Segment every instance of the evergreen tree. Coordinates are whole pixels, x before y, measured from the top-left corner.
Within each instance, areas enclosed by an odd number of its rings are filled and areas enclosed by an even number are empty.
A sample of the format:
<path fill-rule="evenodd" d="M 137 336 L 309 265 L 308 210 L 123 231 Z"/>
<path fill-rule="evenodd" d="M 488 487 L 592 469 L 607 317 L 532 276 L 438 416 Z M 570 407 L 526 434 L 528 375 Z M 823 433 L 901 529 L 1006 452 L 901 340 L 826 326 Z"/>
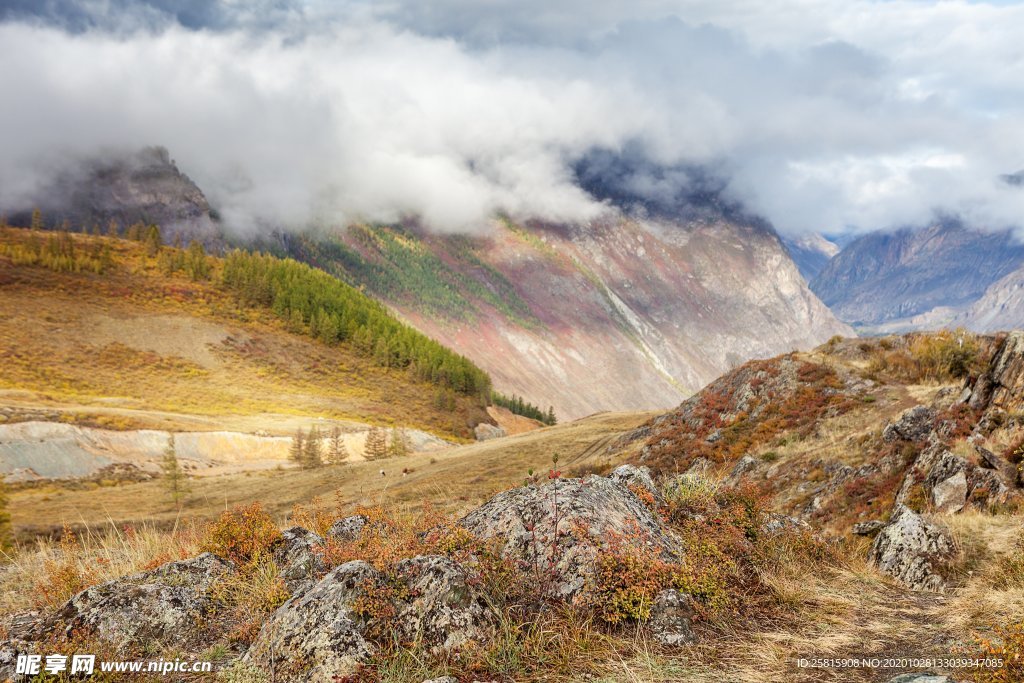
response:
<path fill-rule="evenodd" d="M 159 252 L 163 244 L 161 234 L 158 226 L 152 223 L 145 231 L 143 239 L 147 255 L 151 257 L 156 256 Z"/>
<path fill-rule="evenodd" d="M 200 242 L 193 240 L 189 245 L 184 258 L 184 268 L 192 280 L 196 281 L 208 279 L 211 271 L 210 263 L 207 258 L 205 250 L 203 246 Z"/>
<path fill-rule="evenodd" d="M 367 460 L 376 460 L 385 458 L 388 454 L 387 448 L 385 431 L 381 428 L 377 427 L 372 427 L 367 434 L 364 450 L 364 455 Z"/>
<path fill-rule="evenodd" d="M 114 238 L 119 237 L 120 231 L 120 225 L 116 219 L 111 219 L 108 224 L 106 233 L 108 237 L 112 237 Z"/>
<path fill-rule="evenodd" d="M 391 438 L 388 452 L 391 457 L 402 457 L 409 454 L 410 447 L 404 431 L 398 428 L 391 429 Z"/>
<path fill-rule="evenodd" d="M 553 406 L 549 406 L 546 418 L 543 420 L 547 425 L 553 425 L 557 424 L 557 419 L 555 415 Z"/>
<path fill-rule="evenodd" d="M 304 445 L 305 437 L 303 430 L 299 428 L 293 437 L 289 452 L 289 459 L 296 464 L 301 466 L 303 462 L 305 451 Z"/>
<path fill-rule="evenodd" d="M 347 460 L 349 455 L 347 448 L 343 439 L 341 429 L 336 427 L 331 431 L 328 450 L 328 462 L 333 465 L 341 464 Z"/>
<path fill-rule="evenodd" d="M 31 215 L 31 221 L 30 226 L 32 230 L 42 230 L 44 227 L 41 210 L 38 208 L 34 208 Z"/>
<path fill-rule="evenodd" d="M 171 435 L 164 453 L 161 465 L 161 469 L 163 473 L 163 482 L 168 494 L 175 506 L 180 508 L 183 500 L 189 489 L 187 478 L 176 456 L 175 437 Z"/>
<path fill-rule="evenodd" d="M 323 460 L 321 440 L 322 436 L 316 426 L 311 428 L 306 440 L 302 458 L 302 465 L 304 469 L 313 469 L 323 466 Z"/>
<path fill-rule="evenodd" d="M 0 551 L 10 548 L 12 540 L 12 532 L 10 516 L 7 510 L 7 505 L 8 501 L 6 493 L 6 489 L 2 479 L 0 479 Z"/>

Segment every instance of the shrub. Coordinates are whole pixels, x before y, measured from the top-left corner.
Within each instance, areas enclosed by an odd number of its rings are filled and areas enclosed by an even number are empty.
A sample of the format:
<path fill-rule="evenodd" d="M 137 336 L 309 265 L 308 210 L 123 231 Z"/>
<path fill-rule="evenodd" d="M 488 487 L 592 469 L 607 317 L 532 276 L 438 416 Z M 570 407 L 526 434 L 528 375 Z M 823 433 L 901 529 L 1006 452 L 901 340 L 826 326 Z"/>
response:
<path fill-rule="evenodd" d="M 981 658 L 998 659 L 1003 660 L 1003 666 L 998 668 L 985 668 L 980 670 L 977 680 L 983 683 L 1017 683 L 1024 679 L 1024 622 L 1017 622 L 994 628 L 995 638 L 979 638 L 978 642 L 981 650 Z"/>
<path fill-rule="evenodd" d="M 74 532 L 66 524 L 63 529 L 56 555 L 45 560 L 43 568 L 44 578 L 36 584 L 36 603 L 41 608 L 54 608 L 61 605 L 74 595 L 96 583 L 98 579 L 94 571 L 85 568 L 81 562 L 82 549 Z"/>
<path fill-rule="evenodd" d="M 280 529 L 263 509 L 259 502 L 246 506 L 239 505 L 223 513 L 219 519 L 208 527 L 202 549 L 229 559 L 241 566 L 255 564 L 268 553 L 271 547 L 281 539 Z"/>

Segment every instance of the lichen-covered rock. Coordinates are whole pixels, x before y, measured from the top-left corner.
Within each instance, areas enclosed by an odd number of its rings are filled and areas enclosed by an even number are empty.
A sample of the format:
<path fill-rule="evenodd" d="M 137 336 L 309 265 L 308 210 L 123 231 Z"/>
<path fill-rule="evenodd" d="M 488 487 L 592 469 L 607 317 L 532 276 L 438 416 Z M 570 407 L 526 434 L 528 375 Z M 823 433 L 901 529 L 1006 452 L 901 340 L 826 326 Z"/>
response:
<path fill-rule="evenodd" d="M 942 513 L 953 513 L 961 511 L 966 503 L 968 491 L 967 476 L 967 463 L 961 458 L 946 450 L 931 469 L 926 480 L 927 485 L 931 492 L 932 503 L 936 511 Z"/>
<path fill-rule="evenodd" d="M 609 474 L 608 478 L 612 481 L 628 488 L 635 487 L 648 493 L 656 505 L 662 506 L 666 503 L 663 494 L 653 479 L 650 469 L 645 466 L 638 467 L 630 464 L 625 464 L 618 467 Z"/>
<path fill-rule="evenodd" d="M 336 521 L 330 528 L 327 533 L 328 536 L 342 542 L 348 542 L 356 540 L 361 534 L 368 522 L 368 518 L 363 514 L 346 517 Z"/>
<path fill-rule="evenodd" d="M 168 563 L 151 571 L 134 574 L 87 589 L 74 596 L 43 623 L 43 632 L 50 633 L 61 627 L 69 637 L 74 630 L 90 632 L 120 648 L 137 642 L 154 643 L 188 649 L 194 645 L 205 647 L 204 637 L 197 632 L 197 620 L 209 613 L 216 606 L 211 594 L 217 585 L 236 570 L 231 563 L 210 553 L 205 553 L 191 559 Z"/>
<path fill-rule="evenodd" d="M 919 405 L 904 412 L 894 421 L 888 424 L 883 431 L 883 440 L 888 443 L 900 440 L 911 441 L 920 441 L 926 438 L 931 431 L 936 414 L 933 410 L 923 405 Z"/>
<path fill-rule="evenodd" d="M 279 682 L 308 681 L 312 683 L 332 683 L 337 677 L 349 674 L 374 651 L 373 645 L 363 637 L 364 625 L 352 608 L 356 600 L 365 593 L 365 587 L 382 581 L 380 573 L 365 561 L 352 561 L 337 567 L 311 588 L 291 598 L 275 611 L 261 629 L 245 659 L 268 672 Z"/>
<path fill-rule="evenodd" d="M 760 461 L 751 456 L 747 455 L 739 459 L 731 471 L 726 481 L 731 485 L 736 485 L 742 481 L 744 477 L 756 469 Z"/>
<path fill-rule="evenodd" d="M 883 572 L 891 576 L 910 588 L 917 590 L 942 591 L 946 585 L 944 570 L 954 556 L 955 547 L 952 539 L 946 530 L 929 522 L 905 506 L 897 505 L 888 523 L 876 537 L 868 558 Z"/>
<path fill-rule="evenodd" d="M 660 592 L 656 597 L 651 608 L 651 617 L 649 623 L 654 639 L 663 645 L 674 646 L 686 645 L 695 642 L 696 638 L 692 630 L 692 620 L 694 616 L 694 612 L 690 596 L 675 589 L 667 589 Z"/>
<path fill-rule="evenodd" d="M 868 537 L 875 537 L 885 526 L 885 522 L 878 520 L 870 520 L 870 521 L 854 524 L 851 530 L 853 534 Z"/>
<path fill-rule="evenodd" d="M 761 532 L 769 536 L 774 536 L 788 531 L 799 532 L 804 532 L 811 531 L 812 527 L 806 522 L 791 516 L 770 512 L 765 515 L 761 525 Z"/>
<path fill-rule="evenodd" d="M 275 612 L 263 627 L 246 656 L 246 661 L 273 673 L 279 682 L 308 681 L 328 683 L 351 673 L 375 651 L 370 631 L 387 633 L 403 644 L 417 644 L 436 651 L 445 651 L 486 639 L 492 631 L 492 613 L 465 568 L 448 558 L 440 556 L 421 556 L 398 562 L 392 574 L 386 575 L 364 561 L 349 562 L 334 569 L 315 585 L 290 599 Z M 375 615 L 362 612 L 359 601 L 364 598 L 371 602 L 383 599 L 389 607 L 379 624 Z"/>
<path fill-rule="evenodd" d="M 471 583 L 471 576 L 465 568 L 448 558 L 441 556 L 420 556 L 400 562 L 394 569 L 404 582 L 410 597 L 399 606 L 395 626 L 403 641 L 423 644 L 433 649 L 448 650 L 462 646 L 471 641 L 481 642 L 489 636 L 491 631 L 492 613 L 479 591 Z"/>
<path fill-rule="evenodd" d="M 317 548 L 323 546 L 325 540 L 317 534 L 302 527 L 297 526 L 282 530 L 282 540 L 277 543 L 273 550 L 273 557 L 278 567 L 279 573 L 289 591 L 293 594 L 313 584 L 325 569 L 322 554 L 317 552 Z"/>
<path fill-rule="evenodd" d="M 887 683 L 956 683 L 953 679 L 945 675 L 935 674 L 928 672 L 920 673 L 908 673 L 900 675 L 890 679 Z"/>
<path fill-rule="evenodd" d="M 518 563 L 525 570 L 543 573 L 543 582 L 537 589 L 562 598 L 570 598 L 581 592 L 594 573 L 594 563 L 599 547 L 616 534 L 626 543 L 644 546 L 670 560 L 679 553 L 679 542 L 664 529 L 655 515 L 632 491 L 606 478 L 591 475 L 583 479 L 555 480 L 539 486 L 524 486 L 500 493 L 460 520 L 460 524 L 478 538 L 484 540 L 497 539 L 501 542 L 503 555 Z"/>

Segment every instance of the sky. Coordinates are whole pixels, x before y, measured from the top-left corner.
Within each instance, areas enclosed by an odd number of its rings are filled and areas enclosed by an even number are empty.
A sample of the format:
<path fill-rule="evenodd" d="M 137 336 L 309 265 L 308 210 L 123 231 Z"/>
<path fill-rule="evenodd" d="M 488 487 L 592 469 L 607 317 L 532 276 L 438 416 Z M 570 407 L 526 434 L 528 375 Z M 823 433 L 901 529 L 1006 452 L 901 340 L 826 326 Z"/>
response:
<path fill-rule="evenodd" d="M 32 195 L 54 169 L 77 158 L 163 144 L 235 231 L 418 217 L 435 231 L 482 231 L 498 211 L 518 217 L 585 223 L 625 196 L 667 207 L 710 177 L 724 197 L 769 220 L 781 233 L 847 233 L 926 224 L 938 215 L 956 215 L 983 229 L 1024 225 L 1024 187 L 1001 179 L 1024 168 L 1024 7 L 1020 3 L 906 0 L 560 0 L 224 0 L 0 0 L 0 204 L 9 205 Z"/>

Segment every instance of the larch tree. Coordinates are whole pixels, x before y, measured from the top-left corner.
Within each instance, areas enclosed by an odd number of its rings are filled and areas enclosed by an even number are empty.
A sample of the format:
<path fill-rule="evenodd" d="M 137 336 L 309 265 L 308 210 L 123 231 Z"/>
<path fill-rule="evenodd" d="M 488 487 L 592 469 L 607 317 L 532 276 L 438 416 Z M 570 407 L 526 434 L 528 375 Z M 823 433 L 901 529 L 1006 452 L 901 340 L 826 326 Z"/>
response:
<path fill-rule="evenodd" d="M 302 457 L 302 466 L 306 469 L 313 469 L 323 466 L 323 457 L 321 440 L 322 436 L 316 426 L 311 428 L 306 440 L 304 450 Z"/>
<path fill-rule="evenodd" d="M 347 460 L 349 456 L 340 428 L 336 427 L 331 432 L 329 441 L 328 452 L 328 462 L 332 465 L 341 464 Z"/>
<path fill-rule="evenodd" d="M 372 427 L 367 434 L 364 450 L 364 455 L 367 460 L 376 460 L 385 458 L 388 454 L 387 448 L 385 431 L 381 428 L 377 427 Z"/>
<path fill-rule="evenodd" d="M 176 456 L 175 437 L 171 435 L 164 453 L 161 465 L 164 486 L 169 496 L 176 507 L 180 508 L 183 500 L 189 491 L 188 480 Z"/>
<path fill-rule="evenodd" d="M 387 451 L 391 457 L 402 457 L 408 455 L 410 449 L 408 441 L 404 431 L 398 428 L 392 428 L 390 438 L 390 445 Z"/>
<path fill-rule="evenodd" d="M 305 436 L 303 430 L 299 428 L 293 437 L 289 451 L 289 460 L 301 466 L 303 462 L 305 450 L 304 446 L 305 440 Z"/>

